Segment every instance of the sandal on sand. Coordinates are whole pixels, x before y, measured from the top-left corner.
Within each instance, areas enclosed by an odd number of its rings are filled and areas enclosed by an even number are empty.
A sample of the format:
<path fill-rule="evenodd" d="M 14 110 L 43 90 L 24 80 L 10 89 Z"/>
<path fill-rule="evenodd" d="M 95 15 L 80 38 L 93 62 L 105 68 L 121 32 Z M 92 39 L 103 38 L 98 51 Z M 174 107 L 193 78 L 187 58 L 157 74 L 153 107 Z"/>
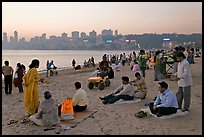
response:
<path fill-rule="evenodd" d="M 43 131 L 53 130 L 56 128 L 54 127 L 48 127 L 43 129 L 45 130 Z"/>
<path fill-rule="evenodd" d="M 18 122 L 18 120 L 10 120 L 8 124 L 6 125 L 10 125 Z"/>
<path fill-rule="evenodd" d="M 143 111 L 140 111 L 134 115 L 139 118 L 143 118 L 143 117 L 147 116 L 147 113 Z"/>
<path fill-rule="evenodd" d="M 20 122 L 23 124 L 30 122 L 30 120 L 29 119 L 25 119 L 25 118 Z"/>

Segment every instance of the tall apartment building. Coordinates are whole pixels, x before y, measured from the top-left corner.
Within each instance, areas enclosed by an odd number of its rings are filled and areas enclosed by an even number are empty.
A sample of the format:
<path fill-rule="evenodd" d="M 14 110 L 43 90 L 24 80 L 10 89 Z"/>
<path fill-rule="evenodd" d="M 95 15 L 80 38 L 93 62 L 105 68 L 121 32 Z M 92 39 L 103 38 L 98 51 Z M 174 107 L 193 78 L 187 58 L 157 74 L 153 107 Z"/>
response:
<path fill-rule="evenodd" d="M 18 32 L 16 31 L 14 31 L 14 42 L 16 42 L 17 44 L 18 40 Z"/>
<path fill-rule="evenodd" d="M 3 43 L 7 43 L 8 42 L 7 33 L 5 31 L 3 34 Z"/>
<path fill-rule="evenodd" d="M 75 42 L 76 41 L 79 39 L 79 32 L 77 31 L 73 31 L 72 34 L 72 38 Z"/>

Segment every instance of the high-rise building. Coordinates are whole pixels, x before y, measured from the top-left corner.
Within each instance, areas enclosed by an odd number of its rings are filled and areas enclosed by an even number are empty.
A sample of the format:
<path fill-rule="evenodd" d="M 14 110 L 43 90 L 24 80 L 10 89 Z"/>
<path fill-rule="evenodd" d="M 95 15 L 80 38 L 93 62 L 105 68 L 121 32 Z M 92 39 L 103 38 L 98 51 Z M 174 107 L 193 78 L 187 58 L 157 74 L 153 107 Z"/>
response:
<path fill-rule="evenodd" d="M 6 43 L 8 42 L 7 33 L 5 31 L 3 34 L 3 42 Z"/>
<path fill-rule="evenodd" d="M 12 36 L 10 36 L 10 42 L 13 43 L 14 41 L 14 37 Z"/>
<path fill-rule="evenodd" d="M 66 40 L 67 38 L 67 33 L 62 33 L 62 35 L 61 35 L 63 40 Z"/>
<path fill-rule="evenodd" d="M 46 40 L 46 33 L 43 33 L 41 37 L 43 40 Z"/>
<path fill-rule="evenodd" d="M 114 32 L 116 37 L 117 35 L 118 37 L 118 30 L 116 30 Z"/>
<path fill-rule="evenodd" d="M 79 32 L 77 31 L 73 31 L 72 34 L 72 38 L 75 42 L 76 41 L 79 39 Z"/>
<path fill-rule="evenodd" d="M 14 42 L 18 42 L 18 32 L 16 31 L 14 31 Z"/>
<path fill-rule="evenodd" d="M 113 41 L 113 32 L 110 28 L 109 30 L 102 30 L 102 41 L 104 42 L 108 42 L 106 41 L 111 42 Z"/>
<path fill-rule="evenodd" d="M 81 37 L 82 39 L 86 37 L 86 33 L 85 32 L 81 32 Z"/>
<path fill-rule="evenodd" d="M 102 36 L 112 36 L 113 35 L 113 31 L 111 29 L 107 30 L 106 29 L 102 30 Z"/>
<path fill-rule="evenodd" d="M 96 43 L 96 38 L 97 34 L 96 31 L 93 30 L 93 31 L 89 33 L 90 43 Z"/>
<path fill-rule="evenodd" d="M 90 38 L 96 38 L 96 34 L 97 35 L 96 31 L 93 30 L 93 31 L 89 33 Z"/>

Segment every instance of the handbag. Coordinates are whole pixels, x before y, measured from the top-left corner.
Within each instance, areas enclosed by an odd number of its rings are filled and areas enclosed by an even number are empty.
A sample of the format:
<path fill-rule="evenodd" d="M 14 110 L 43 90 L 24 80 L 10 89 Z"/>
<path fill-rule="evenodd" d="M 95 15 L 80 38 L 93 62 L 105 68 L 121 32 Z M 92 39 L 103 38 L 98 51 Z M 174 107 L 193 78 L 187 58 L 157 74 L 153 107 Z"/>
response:
<path fill-rule="evenodd" d="M 74 114 L 72 102 L 72 99 L 68 98 L 69 99 L 64 100 L 61 107 L 61 117 L 63 120 L 67 120 L 74 119 Z"/>
<path fill-rule="evenodd" d="M 15 87 L 17 87 L 20 83 L 21 82 L 17 79 L 19 78 L 14 78 L 14 81 L 13 82 Z"/>

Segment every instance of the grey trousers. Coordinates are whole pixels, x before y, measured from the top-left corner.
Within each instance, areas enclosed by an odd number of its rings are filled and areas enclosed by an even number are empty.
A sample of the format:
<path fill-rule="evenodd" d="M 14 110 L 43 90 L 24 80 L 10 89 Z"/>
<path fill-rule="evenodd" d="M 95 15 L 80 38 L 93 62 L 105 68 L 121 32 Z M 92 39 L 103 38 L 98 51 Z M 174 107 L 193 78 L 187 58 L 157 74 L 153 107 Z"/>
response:
<path fill-rule="evenodd" d="M 191 86 L 187 86 L 189 87 L 180 87 L 178 88 L 178 92 L 176 94 L 177 99 L 178 103 L 179 110 L 180 109 L 182 108 L 182 103 L 184 99 L 184 108 L 182 109 L 189 109 L 191 100 Z"/>
<path fill-rule="evenodd" d="M 173 67 L 173 73 L 176 73 L 177 72 L 178 64 L 180 62 L 174 62 Z"/>

